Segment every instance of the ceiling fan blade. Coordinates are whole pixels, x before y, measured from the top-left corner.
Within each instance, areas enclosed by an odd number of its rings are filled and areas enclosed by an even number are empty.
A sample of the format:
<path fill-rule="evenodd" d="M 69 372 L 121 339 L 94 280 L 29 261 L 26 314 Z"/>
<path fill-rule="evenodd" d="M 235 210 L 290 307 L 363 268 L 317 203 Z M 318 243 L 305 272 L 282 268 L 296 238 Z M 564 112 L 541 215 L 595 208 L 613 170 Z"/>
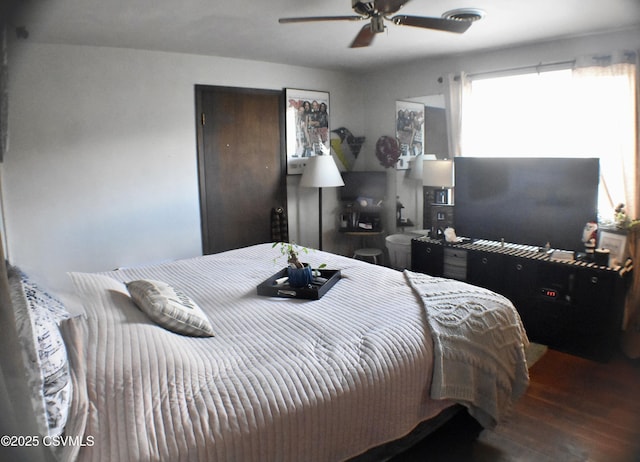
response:
<path fill-rule="evenodd" d="M 377 0 L 373 3 L 375 3 L 375 8 L 385 16 L 392 14 L 400 10 L 409 0 Z"/>
<path fill-rule="evenodd" d="M 292 23 L 307 22 L 330 21 L 359 21 L 365 19 L 367 19 L 360 16 L 351 15 L 349 16 L 328 16 L 306 17 L 300 17 L 280 18 L 278 23 Z"/>
<path fill-rule="evenodd" d="M 398 15 L 391 18 L 392 22 L 398 25 L 403 25 L 451 32 L 456 33 L 463 33 L 471 26 L 472 21 L 453 20 L 441 18 Z"/>
<path fill-rule="evenodd" d="M 368 24 L 363 27 L 353 41 L 349 47 L 354 48 L 366 47 L 372 44 L 374 38 L 376 34 L 372 30 L 371 24 Z"/>

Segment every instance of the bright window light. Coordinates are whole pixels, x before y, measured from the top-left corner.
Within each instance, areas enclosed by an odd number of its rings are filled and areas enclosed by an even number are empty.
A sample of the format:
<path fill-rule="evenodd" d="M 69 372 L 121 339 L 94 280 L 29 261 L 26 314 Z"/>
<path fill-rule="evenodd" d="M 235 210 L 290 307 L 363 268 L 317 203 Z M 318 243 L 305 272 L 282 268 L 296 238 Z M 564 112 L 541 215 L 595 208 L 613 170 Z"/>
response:
<path fill-rule="evenodd" d="M 577 78 L 571 69 L 494 78 L 475 79 L 463 97 L 461 143 L 462 156 L 495 157 L 596 157 L 600 159 L 601 176 L 609 177 L 604 188 L 601 181 L 599 207 L 607 216 L 616 202 L 624 202 L 625 190 L 621 175 L 625 153 L 632 152 L 635 137 L 634 120 L 635 109 L 628 78 L 624 76 L 604 75 Z"/>

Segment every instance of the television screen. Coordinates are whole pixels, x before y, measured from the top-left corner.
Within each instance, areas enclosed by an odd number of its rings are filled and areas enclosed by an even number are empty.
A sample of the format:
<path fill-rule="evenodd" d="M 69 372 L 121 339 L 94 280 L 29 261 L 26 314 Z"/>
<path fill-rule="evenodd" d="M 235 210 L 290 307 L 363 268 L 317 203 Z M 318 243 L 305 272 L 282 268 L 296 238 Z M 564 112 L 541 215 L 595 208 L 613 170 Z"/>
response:
<path fill-rule="evenodd" d="M 340 193 L 340 197 L 342 201 L 353 201 L 360 197 L 373 198 L 375 202 L 385 198 L 387 189 L 387 174 L 383 171 L 368 172 L 360 171 L 351 171 L 349 172 L 341 172 L 345 185 L 339 189 Z"/>
<path fill-rule="evenodd" d="M 459 157 L 455 160 L 455 197 L 454 220 L 457 235 L 474 239 L 478 238 L 532 245 L 543 246 L 548 242 L 553 249 L 583 250 L 582 233 L 586 222 L 597 220 L 597 207 L 599 176 L 599 160 L 592 158 L 489 158 Z"/>

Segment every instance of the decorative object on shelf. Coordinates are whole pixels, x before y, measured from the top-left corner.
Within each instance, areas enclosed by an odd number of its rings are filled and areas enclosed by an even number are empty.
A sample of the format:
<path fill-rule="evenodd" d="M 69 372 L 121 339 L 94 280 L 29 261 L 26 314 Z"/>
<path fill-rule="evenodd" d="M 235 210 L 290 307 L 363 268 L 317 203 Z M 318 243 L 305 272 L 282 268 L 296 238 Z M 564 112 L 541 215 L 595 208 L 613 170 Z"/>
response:
<path fill-rule="evenodd" d="M 585 247 L 585 252 L 588 257 L 593 257 L 594 251 L 597 241 L 597 236 L 598 224 L 592 221 L 586 223 L 583 232 L 582 241 Z"/>
<path fill-rule="evenodd" d="M 449 243 L 458 243 L 465 242 L 465 238 L 457 236 L 454 228 L 450 227 L 446 227 L 444 231 L 444 237 L 446 242 Z"/>
<path fill-rule="evenodd" d="M 293 89 L 286 89 L 286 136 L 287 174 L 302 174 L 309 159 L 320 154 L 329 154 L 330 150 L 329 113 L 330 115 L 329 93 L 325 92 Z"/>
<path fill-rule="evenodd" d="M 434 202 L 438 204 L 449 204 L 449 189 L 454 187 L 453 160 L 428 160 L 424 162 L 423 169 L 423 185 L 425 186 L 434 187 Z"/>
<path fill-rule="evenodd" d="M 365 136 L 354 136 L 351 131 L 344 127 L 341 127 L 331 132 L 338 134 L 337 138 L 333 137 L 330 141 L 331 147 L 345 169 L 350 170 L 352 169 L 359 154 L 365 140 Z"/>
<path fill-rule="evenodd" d="M 318 193 L 319 199 L 318 207 L 319 219 L 319 244 L 318 248 L 322 251 L 322 235 L 323 231 L 322 222 L 322 188 L 327 187 L 335 187 L 344 186 L 344 182 L 336 165 L 331 155 L 318 155 L 309 159 L 300 182 L 300 187 L 310 187 L 319 189 Z"/>
<path fill-rule="evenodd" d="M 571 262 L 575 261 L 575 253 L 572 251 L 557 249 L 548 251 L 548 253 L 550 260 L 560 261 Z M 546 245 L 545 248 L 546 250 Z"/>
<path fill-rule="evenodd" d="M 405 208 L 404 206 L 399 199 L 399 196 L 396 196 L 396 219 L 397 223 L 401 223 L 402 219 L 402 209 Z"/>
<path fill-rule="evenodd" d="M 381 216 L 382 210 L 381 203 L 374 204 L 370 198 L 361 198 L 355 202 L 347 204 L 341 215 L 341 224 L 340 231 L 372 231 L 379 232 L 382 228 L 382 223 Z"/>
<path fill-rule="evenodd" d="M 614 216 L 616 227 L 623 229 L 630 227 L 631 221 L 626 212 L 625 204 L 621 203 L 615 208 L 615 214 Z"/>
<path fill-rule="evenodd" d="M 600 232 L 599 241 L 599 248 L 607 249 L 610 251 L 609 264 L 614 267 L 624 265 L 627 258 L 627 237 L 626 230 L 624 231 L 616 229 L 606 230 L 602 229 Z"/>
<path fill-rule="evenodd" d="M 400 157 L 400 148 L 397 139 L 384 135 L 379 138 L 376 144 L 376 156 L 380 162 L 386 169 L 394 166 Z"/>
<path fill-rule="evenodd" d="M 610 263 L 610 250 L 605 248 L 597 248 L 594 252 L 594 262 L 598 265 L 608 267 Z"/>
<path fill-rule="evenodd" d="M 424 154 L 424 105 L 416 102 L 396 101 L 396 136 L 399 142 L 400 157 L 395 167 L 400 170 L 404 170 L 408 169 L 410 160 L 416 156 Z"/>

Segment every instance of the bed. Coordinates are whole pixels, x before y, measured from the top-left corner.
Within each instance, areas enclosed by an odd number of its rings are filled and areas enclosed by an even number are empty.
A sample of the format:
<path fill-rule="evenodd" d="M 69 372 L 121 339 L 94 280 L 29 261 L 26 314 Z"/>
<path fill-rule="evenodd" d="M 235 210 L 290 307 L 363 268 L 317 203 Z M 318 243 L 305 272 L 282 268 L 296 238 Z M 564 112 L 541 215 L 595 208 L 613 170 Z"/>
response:
<path fill-rule="evenodd" d="M 462 405 L 485 427 L 492 427 L 505 418 L 514 402 L 524 393 L 529 382 L 524 350 L 529 343 L 517 313 L 508 300 L 487 290 L 456 281 L 394 270 L 321 251 L 312 251 L 303 259 L 315 267 L 323 264 L 342 273 L 338 282 L 318 301 L 259 296 L 255 287 L 284 266 L 272 244 L 262 244 L 212 255 L 103 273 L 69 273 L 84 312 L 81 316 L 52 315 L 64 341 L 68 365 L 68 410 L 58 434 L 69 439 L 53 448 L 59 460 L 96 461 L 342 461 L 365 456 L 383 445 L 406 436 L 420 425 L 446 415 L 447 411 Z M 175 292 L 181 303 L 193 304 L 197 315 L 187 323 L 196 330 L 181 333 L 148 310 L 140 284 L 160 285 Z"/>

